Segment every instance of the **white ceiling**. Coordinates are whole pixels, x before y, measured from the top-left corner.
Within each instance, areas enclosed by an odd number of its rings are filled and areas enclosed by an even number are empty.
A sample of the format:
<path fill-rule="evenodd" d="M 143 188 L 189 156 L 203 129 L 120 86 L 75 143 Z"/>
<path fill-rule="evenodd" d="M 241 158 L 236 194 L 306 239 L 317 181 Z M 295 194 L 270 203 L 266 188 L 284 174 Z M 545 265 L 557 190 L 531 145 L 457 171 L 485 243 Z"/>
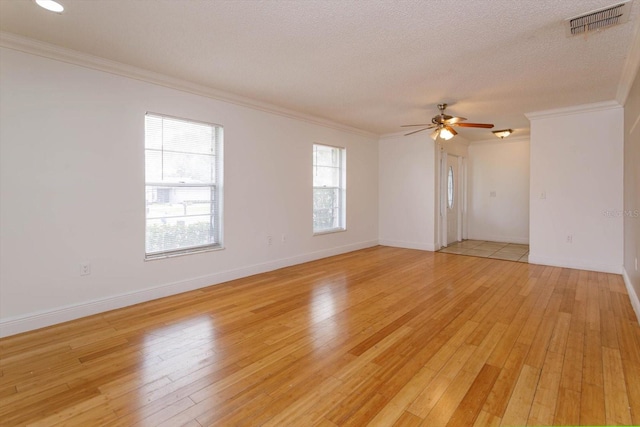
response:
<path fill-rule="evenodd" d="M 448 114 L 466 116 L 470 121 L 495 123 L 496 129 L 513 128 L 525 135 L 529 125 L 524 113 L 615 99 L 627 56 L 640 47 L 634 44 L 640 1 L 633 2 L 630 22 L 585 36 L 567 37 L 562 22 L 567 18 L 613 4 L 617 0 L 262 0 L 59 0 L 67 9 L 60 15 L 45 11 L 29 0 L 0 0 L 0 30 L 127 64 L 379 134 L 400 132 L 402 123 L 424 123 L 437 113 L 436 103 L 449 102 Z M 464 129 L 459 133 L 471 141 L 492 138 L 489 129 Z"/>

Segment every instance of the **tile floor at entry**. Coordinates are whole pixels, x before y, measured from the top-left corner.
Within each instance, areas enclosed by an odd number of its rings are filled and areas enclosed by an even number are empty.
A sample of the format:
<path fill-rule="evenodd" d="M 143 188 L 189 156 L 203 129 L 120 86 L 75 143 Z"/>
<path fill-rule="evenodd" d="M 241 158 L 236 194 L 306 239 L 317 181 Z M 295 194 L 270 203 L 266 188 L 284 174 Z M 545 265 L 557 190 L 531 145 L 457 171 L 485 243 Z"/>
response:
<path fill-rule="evenodd" d="M 463 241 L 450 244 L 445 248 L 443 248 L 437 252 L 490 258 L 522 262 L 528 263 L 529 245 L 475 240 L 463 240 Z"/>

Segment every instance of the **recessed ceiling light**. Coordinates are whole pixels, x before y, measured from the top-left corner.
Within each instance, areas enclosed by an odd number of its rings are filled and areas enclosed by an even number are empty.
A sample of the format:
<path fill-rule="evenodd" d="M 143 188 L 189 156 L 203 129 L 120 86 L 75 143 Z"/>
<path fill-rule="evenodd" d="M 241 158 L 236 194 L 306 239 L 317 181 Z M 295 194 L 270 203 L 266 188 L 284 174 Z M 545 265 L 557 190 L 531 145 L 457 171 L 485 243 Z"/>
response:
<path fill-rule="evenodd" d="M 43 8 L 53 12 L 60 13 L 64 11 L 64 7 L 59 3 L 53 0 L 35 0 L 36 3 Z"/>

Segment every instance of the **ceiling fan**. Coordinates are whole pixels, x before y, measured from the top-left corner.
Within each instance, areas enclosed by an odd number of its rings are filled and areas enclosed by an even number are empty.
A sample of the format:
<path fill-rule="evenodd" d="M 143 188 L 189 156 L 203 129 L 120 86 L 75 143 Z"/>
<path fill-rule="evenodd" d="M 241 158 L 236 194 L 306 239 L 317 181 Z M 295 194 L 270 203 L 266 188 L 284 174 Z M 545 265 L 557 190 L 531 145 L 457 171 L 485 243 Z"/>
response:
<path fill-rule="evenodd" d="M 432 118 L 432 124 L 422 124 L 404 125 L 400 127 L 405 127 L 426 126 L 421 129 L 407 133 L 405 136 L 411 135 L 428 129 L 434 129 L 430 136 L 435 141 L 439 136 L 443 139 L 448 140 L 454 137 L 457 133 L 453 127 L 465 127 L 488 128 L 493 128 L 494 124 L 472 123 L 464 123 L 462 122 L 468 119 L 461 117 L 455 117 L 445 114 L 444 111 L 447 106 L 446 102 L 442 104 L 438 104 L 438 109 L 440 110 L 440 114 Z"/>

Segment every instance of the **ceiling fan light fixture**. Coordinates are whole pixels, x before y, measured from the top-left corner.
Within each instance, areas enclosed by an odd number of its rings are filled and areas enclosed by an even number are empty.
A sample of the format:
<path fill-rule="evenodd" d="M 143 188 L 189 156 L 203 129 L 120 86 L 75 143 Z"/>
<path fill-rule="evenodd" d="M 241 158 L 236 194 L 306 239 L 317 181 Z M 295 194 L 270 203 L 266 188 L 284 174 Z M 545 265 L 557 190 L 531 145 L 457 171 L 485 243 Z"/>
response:
<path fill-rule="evenodd" d="M 35 0 L 35 3 L 39 5 L 41 7 L 47 10 L 57 13 L 62 13 L 64 10 L 64 6 L 58 2 L 53 0 Z"/>
<path fill-rule="evenodd" d="M 456 136 L 458 133 L 455 128 L 457 127 L 472 128 L 493 128 L 494 124 L 480 123 L 472 123 L 466 122 L 467 119 L 463 117 L 454 117 L 443 113 L 448 104 L 438 104 L 438 109 L 440 110 L 440 114 L 432 118 L 430 124 L 425 123 L 419 124 L 410 124 L 400 126 L 402 127 L 420 127 L 422 128 L 405 134 L 406 137 L 432 128 L 433 130 L 430 136 L 435 142 L 439 137 L 444 140 L 449 140 Z"/>
<path fill-rule="evenodd" d="M 439 135 L 441 138 L 445 140 L 449 140 L 454 137 L 454 134 L 447 129 L 445 128 L 444 128 L 440 130 Z"/>
<path fill-rule="evenodd" d="M 505 129 L 501 130 L 491 131 L 496 136 L 501 139 L 503 139 L 507 137 L 514 132 L 513 131 L 512 129 Z"/>

